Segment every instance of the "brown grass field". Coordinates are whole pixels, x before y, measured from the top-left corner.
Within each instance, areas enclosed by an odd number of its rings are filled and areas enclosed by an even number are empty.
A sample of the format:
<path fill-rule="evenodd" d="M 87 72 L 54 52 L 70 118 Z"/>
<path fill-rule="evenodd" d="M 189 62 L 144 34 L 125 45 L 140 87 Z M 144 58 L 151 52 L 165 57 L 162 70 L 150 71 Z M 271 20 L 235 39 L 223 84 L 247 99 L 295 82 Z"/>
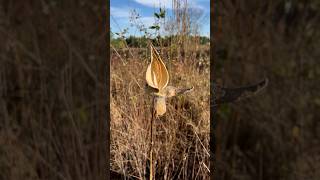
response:
<path fill-rule="evenodd" d="M 217 128 L 211 131 L 216 135 L 217 148 L 216 153 L 216 179 L 305 179 L 319 180 L 320 154 L 319 92 L 320 88 L 319 84 L 320 66 L 319 61 L 320 55 L 319 51 L 320 43 L 320 16 L 319 11 L 320 7 L 318 1 L 235 1 L 228 0 L 226 1 L 216 1 L 217 20 L 213 22 L 216 27 L 214 43 L 214 58 L 215 77 L 221 79 L 225 85 L 231 87 L 249 83 L 265 77 L 269 77 L 269 84 L 266 90 L 257 96 L 234 104 L 220 106 L 216 118 Z"/>
<path fill-rule="evenodd" d="M 200 49 L 194 56 L 188 53 L 187 57 L 193 57 L 195 58 L 187 58 L 185 64 L 171 57 L 166 53 L 161 53 L 165 63 L 169 64 L 170 84 L 182 87 L 195 86 L 194 91 L 188 94 L 170 99 L 167 103 L 168 112 L 154 123 L 155 134 L 154 143 L 154 155 L 156 163 L 156 179 L 209 179 L 209 152 L 210 114 L 209 99 L 210 97 L 209 66 L 199 69 L 198 62 L 196 56 L 200 56 L 204 62 L 209 62 L 209 46 Z M 150 96 L 144 92 L 146 67 L 150 61 L 150 53 L 149 49 L 132 49 L 133 57 L 123 58 L 126 64 L 124 65 L 117 53 L 112 52 L 111 57 L 111 90 L 110 94 L 111 100 L 111 169 L 123 174 L 143 178 L 146 176 L 146 167 L 149 149 L 149 131 L 151 115 L 151 104 L 152 100 Z"/>
<path fill-rule="evenodd" d="M 217 10 L 213 20 L 215 31 L 211 46 L 194 48 L 190 44 L 185 54 L 177 51 L 168 53 L 163 47 L 159 47 L 161 55 L 168 68 L 171 78 L 170 84 L 183 87 L 194 86 L 194 91 L 188 94 L 170 99 L 167 103 L 168 113 L 155 122 L 155 145 L 156 179 L 209 179 L 209 154 L 209 133 L 215 134 L 216 148 L 213 176 L 220 180 L 245 180 L 249 179 L 266 180 L 318 180 L 320 176 L 320 87 L 319 83 L 320 71 L 320 10 L 320 5 L 317 0 L 300 1 L 292 0 L 266 1 L 246 0 L 215 1 Z M 0 3 L 0 180 L 41 180 L 45 179 L 62 180 L 72 180 L 103 179 L 109 170 L 106 164 L 106 152 L 99 147 L 107 147 L 108 141 L 100 135 L 109 130 L 102 125 L 106 122 L 106 110 L 109 103 L 100 93 L 106 93 L 106 71 L 108 55 L 104 52 L 110 46 L 104 42 L 108 35 L 103 24 L 104 9 L 103 5 L 93 1 L 87 2 L 74 0 L 66 1 L 15 1 L 7 0 Z M 112 172 L 143 178 L 147 174 L 146 165 L 148 154 L 151 98 L 144 93 L 144 74 L 150 59 L 148 49 L 129 49 L 133 52 L 119 49 L 110 49 L 110 90 L 111 122 L 110 163 Z M 214 120 L 209 122 L 209 66 L 214 68 L 214 78 L 229 87 L 236 87 L 254 82 L 265 77 L 269 77 L 269 86 L 260 94 L 244 101 L 219 106 Z M 215 129 L 208 130 L 212 122 L 216 124 Z M 209 61 L 209 52 L 216 56 Z"/>
<path fill-rule="evenodd" d="M 105 91 L 106 77 L 102 77 L 106 71 L 106 45 L 105 41 L 106 33 L 103 27 L 102 17 L 104 8 L 99 2 L 91 2 L 83 5 L 75 1 L 32 1 L 2 1 L 0 5 L 0 37 L 1 41 L 0 48 L 0 180 L 37 180 L 44 179 L 65 180 L 104 179 L 106 175 L 106 152 L 101 148 L 106 146 L 106 137 L 102 137 L 107 128 L 105 125 L 106 115 L 101 116 L 101 109 L 105 112 L 107 101 L 101 92 Z"/>

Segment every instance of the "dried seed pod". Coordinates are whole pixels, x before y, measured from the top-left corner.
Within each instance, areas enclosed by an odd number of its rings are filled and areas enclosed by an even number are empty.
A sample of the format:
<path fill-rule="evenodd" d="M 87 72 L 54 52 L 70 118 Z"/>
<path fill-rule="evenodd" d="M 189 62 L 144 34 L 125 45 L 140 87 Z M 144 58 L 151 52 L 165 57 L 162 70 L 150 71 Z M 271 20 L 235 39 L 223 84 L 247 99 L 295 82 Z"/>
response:
<path fill-rule="evenodd" d="M 155 96 L 154 103 L 154 108 L 156 112 L 156 116 L 160 116 L 166 113 L 166 98 L 171 97 L 178 95 L 184 94 L 193 90 L 194 87 L 190 88 L 178 88 L 171 86 L 167 86 L 169 82 L 169 74 L 165 65 L 156 49 L 151 45 L 150 44 L 151 54 L 151 63 L 148 65 L 146 73 L 146 80 L 147 84 L 145 89 L 147 93 L 151 94 Z"/>
<path fill-rule="evenodd" d="M 226 88 L 220 87 L 214 84 L 213 85 L 214 93 L 213 91 L 215 100 L 214 101 L 214 105 L 225 103 L 233 102 L 241 100 L 252 96 L 255 95 L 265 88 L 268 84 L 269 81 L 266 77 L 265 79 L 255 84 L 247 86 L 244 86 L 236 88 Z"/>
<path fill-rule="evenodd" d="M 147 83 L 150 87 L 158 89 L 159 91 L 163 89 L 168 85 L 169 79 L 169 74 L 165 65 L 160 56 L 154 47 L 152 45 L 150 46 L 151 50 L 151 62 L 148 66 L 146 73 L 146 79 Z"/>

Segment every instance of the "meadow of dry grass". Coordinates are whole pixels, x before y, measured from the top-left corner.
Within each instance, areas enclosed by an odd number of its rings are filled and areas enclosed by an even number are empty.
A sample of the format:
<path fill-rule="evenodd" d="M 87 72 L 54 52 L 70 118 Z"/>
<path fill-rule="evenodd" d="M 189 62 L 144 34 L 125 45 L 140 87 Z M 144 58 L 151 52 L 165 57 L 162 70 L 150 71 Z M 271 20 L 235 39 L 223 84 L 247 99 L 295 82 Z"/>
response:
<path fill-rule="evenodd" d="M 108 127 L 103 126 L 107 116 L 107 102 L 100 92 L 107 92 L 105 71 L 107 58 L 105 41 L 106 33 L 102 25 L 103 7 L 100 3 L 71 0 L 66 1 L 34 1 L 2 1 L 0 7 L 0 179 L 10 180 L 65 179 L 103 179 L 107 171 L 106 164 L 106 152 L 101 149 L 107 144 L 106 137 L 101 137 Z M 215 156 L 215 171 L 216 179 L 304 179 L 319 180 L 320 158 L 320 135 L 319 110 L 320 104 L 319 67 L 320 26 L 319 4 L 317 0 L 301 1 L 256 1 L 226 0 L 217 2 L 218 13 L 214 23 L 219 31 L 215 36 L 213 49 L 215 74 L 228 86 L 239 86 L 266 77 L 270 79 L 268 88 L 256 97 L 233 104 L 220 106 L 213 122 L 218 126 L 210 132 L 215 134 L 217 145 Z M 172 54 L 165 52 L 165 48 L 160 47 L 161 53 L 171 76 L 171 84 L 177 86 L 194 86 L 195 90 L 188 94 L 168 100 L 168 111 L 164 117 L 155 122 L 156 132 L 155 142 L 156 176 L 160 179 L 209 179 L 209 153 L 209 73 L 207 65 L 198 65 L 199 60 L 209 62 L 209 47 L 187 50 L 185 55 L 177 51 Z M 148 154 L 151 97 L 144 94 L 144 73 L 150 59 L 148 49 L 132 49 L 132 55 L 117 48 L 119 55 L 111 49 L 110 99 L 111 113 L 111 169 L 122 174 L 138 177 L 145 177 Z"/>
<path fill-rule="evenodd" d="M 216 134 L 217 145 L 216 156 L 217 179 L 310 179 L 314 180 L 319 179 L 320 154 L 319 92 L 320 88 L 319 83 L 320 34 L 319 27 L 320 16 L 319 11 L 320 7 L 318 1 L 243 1 L 239 0 L 235 1 L 228 0 L 222 2 L 217 1 L 217 20 L 215 25 L 219 26 L 214 40 L 215 54 L 214 64 L 216 77 L 221 78 L 226 86 L 237 86 L 255 81 L 264 77 L 268 77 L 270 81 L 266 90 L 256 97 L 235 104 L 220 106 L 216 119 L 218 126 L 212 132 Z"/>
<path fill-rule="evenodd" d="M 194 86 L 194 91 L 188 94 L 170 99 L 167 103 L 168 112 L 165 115 L 155 122 L 154 155 L 156 163 L 156 179 L 209 179 L 209 139 L 210 127 L 209 123 L 210 119 L 209 94 L 209 65 L 201 69 L 197 65 L 198 59 L 190 53 L 186 56 L 185 64 L 170 56 L 169 52 L 163 51 L 161 55 L 168 66 L 170 75 L 170 80 L 169 84 L 182 87 L 187 87 Z M 111 101 L 111 169 L 120 173 L 141 178 L 145 178 L 146 174 L 146 166 L 149 148 L 149 131 L 151 115 L 151 107 L 152 98 L 144 92 L 146 67 L 150 61 L 150 53 L 149 49 L 136 49 L 132 52 L 133 56 L 125 57 L 121 52 L 118 54 L 114 50 L 111 54 L 111 89 L 110 93 Z M 205 62 L 209 62 L 209 46 L 201 48 L 197 53 Z M 121 55 L 126 65 L 120 60 L 119 55 Z"/>
<path fill-rule="evenodd" d="M 106 126 L 106 113 L 107 101 L 102 92 L 106 92 L 106 78 L 104 72 L 106 72 L 106 57 L 104 41 L 106 35 L 101 18 L 104 14 L 102 5 L 98 6 L 99 2 L 92 2 L 84 4 L 72 0 L 70 1 L 2 1 L 0 5 L 0 37 L 1 41 L 0 48 L 0 179 L 7 180 L 27 180 L 54 179 L 59 180 L 103 179 L 106 175 L 106 151 L 103 150 L 107 142 L 105 138 Z"/>

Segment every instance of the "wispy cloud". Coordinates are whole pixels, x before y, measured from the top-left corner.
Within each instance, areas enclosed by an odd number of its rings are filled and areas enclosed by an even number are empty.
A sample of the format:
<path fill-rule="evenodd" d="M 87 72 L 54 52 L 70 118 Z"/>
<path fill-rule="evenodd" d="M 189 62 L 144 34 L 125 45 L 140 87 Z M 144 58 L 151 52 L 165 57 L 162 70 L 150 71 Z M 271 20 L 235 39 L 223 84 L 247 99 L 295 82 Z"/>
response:
<path fill-rule="evenodd" d="M 113 17 L 122 18 L 129 18 L 130 13 L 130 9 L 128 8 L 122 8 L 114 7 L 110 7 L 110 13 Z"/>
<path fill-rule="evenodd" d="M 149 7 L 156 7 L 154 8 L 164 7 L 168 9 L 172 9 L 172 0 L 133 0 L 136 2 L 142 5 Z M 198 1 L 189 1 L 188 4 L 189 8 L 200 9 L 204 10 L 206 8 L 198 4 Z M 206 0 L 201 0 L 204 1 L 208 1 Z"/>
<path fill-rule="evenodd" d="M 156 7 L 156 8 L 160 7 L 164 7 L 170 9 L 172 9 L 172 0 L 136 0 L 134 1 L 145 6 L 152 7 Z"/>
<path fill-rule="evenodd" d="M 147 26 L 152 26 L 155 22 L 155 21 L 154 17 L 142 17 L 140 18 L 141 22 L 142 22 L 146 25 L 145 26 L 149 27 Z"/>
<path fill-rule="evenodd" d="M 130 31 L 127 33 L 136 35 L 140 34 L 139 29 L 134 25 L 138 23 L 143 24 L 147 28 L 151 26 L 155 23 L 155 19 L 153 16 L 153 8 L 163 7 L 167 8 L 167 17 L 171 16 L 173 12 L 172 5 L 172 0 L 135 0 L 130 0 L 131 4 L 130 5 L 129 0 L 127 4 L 121 4 L 116 1 L 118 3 L 113 3 L 110 8 L 110 12 L 111 16 L 110 21 L 112 30 L 116 32 L 128 27 Z M 189 0 L 188 3 L 188 10 L 192 15 L 192 21 L 197 22 L 200 26 L 201 34 L 210 32 L 210 22 L 209 24 L 210 16 L 210 8 L 208 5 L 209 0 Z M 141 16 L 137 20 L 137 22 L 131 20 L 133 9 Z M 136 2 L 132 4 L 132 1 Z"/>

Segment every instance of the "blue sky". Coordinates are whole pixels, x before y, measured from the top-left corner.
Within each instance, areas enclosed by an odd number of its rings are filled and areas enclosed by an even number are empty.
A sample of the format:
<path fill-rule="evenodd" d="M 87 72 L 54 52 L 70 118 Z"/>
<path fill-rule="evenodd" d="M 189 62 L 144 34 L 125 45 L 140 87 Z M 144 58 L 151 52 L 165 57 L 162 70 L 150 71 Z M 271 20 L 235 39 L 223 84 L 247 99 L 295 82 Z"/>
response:
<path fill-rule="evenodd" d="M 119 32 L 125 28 L 128 28 L 128 35 L 132 35 L 139 36 L 144 35 L 135 27 L 130 27 L 130 14 L 134 9 L 141 16 L 140 21 L 148 27 L 153 25 L 155 21 L 154 15 L 153 17 L 154 12 L 159 12 L 159 7 L 165 7 L 166 11 L 166 17 L 172 17 L 172 0 L 110 0 L 110 24 L 112 32 Z M 190 8 L 192 8 L 198 12 L 200 12 L 200 15 L 197 21 L 200 26 L 200 35 L 210 37 L 210 0 L 189 0 L 188 3 Z"/>

